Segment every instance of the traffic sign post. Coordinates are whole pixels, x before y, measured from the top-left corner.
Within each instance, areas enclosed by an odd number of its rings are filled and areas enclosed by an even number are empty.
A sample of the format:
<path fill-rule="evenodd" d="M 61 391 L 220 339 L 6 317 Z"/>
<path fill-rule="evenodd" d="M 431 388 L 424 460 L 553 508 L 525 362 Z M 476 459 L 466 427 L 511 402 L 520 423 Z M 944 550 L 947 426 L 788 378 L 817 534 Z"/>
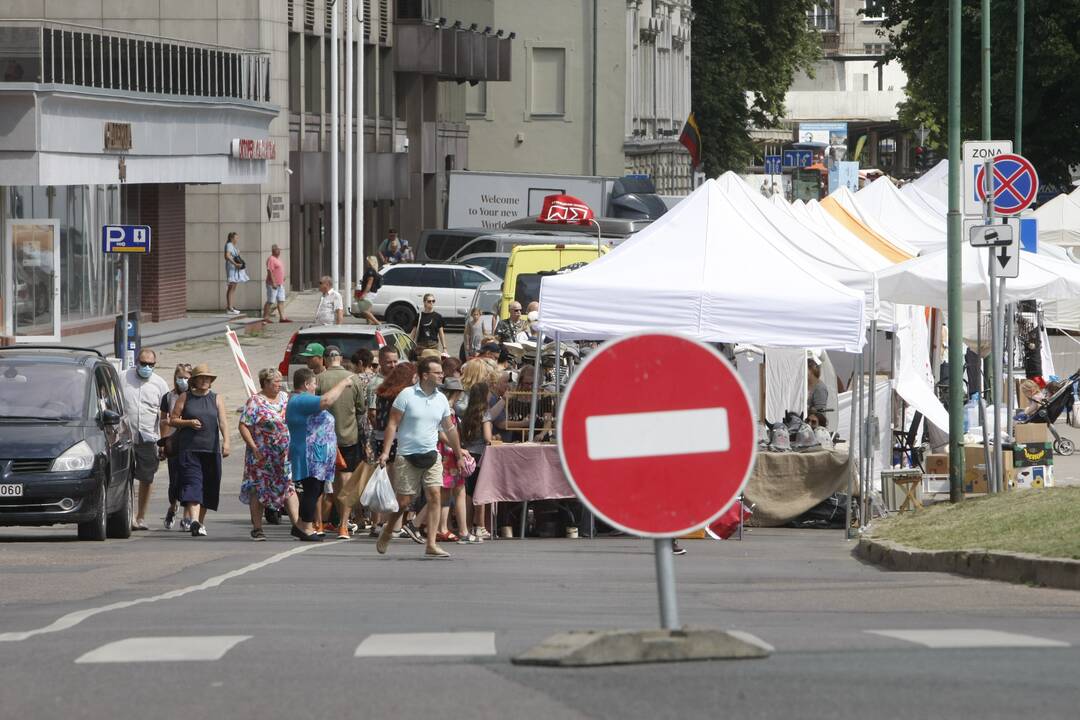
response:
<path fill-rule="evenodd" d="M 1019 274 L 1020 258 L 1020 249 L 1016 243 L 991 248 L 989 256 L 989 274 L 992 279 L 1016 278 Z M 1007 225 L 998 225 L 997 228 L 1008 227 Z"/>
<path fill-rule="evenodd" d="M 1004 246 L 1013 244 L 1013 228 L 1008 225 L 977 225 L 970 228 L 969 233 L 969 241 L 972 247 L 991 247 Z"/>
<path fill-rule="evenodd" d="M 782 157 L 778 155 L 770 155 L 764 157 L 764 174 L 768 176 L 781 175 L 782 173 Z"/>
<path fill-rule="evenodd" d="M 128 254 L 149 254 L 151 246 L 151 227 L 143 225 L 103 225 L 102 230 L 102 249 L 105 254 L 122 253 L 123 257 L 122 267 L 123 283 L 123 318 L 127 324 L 129 316 L 129 292 L 130 284 Z M 125 370 L 133 366 L 135 359 L 130 351 L 126 351 L 121 359 L 121 368 Z"/>
<path fill-rule="evenodd" d="M 609 525 L 635 535 L 654 538 L 662 625 L 669 630 L 678 627 L 670 540 L 710 525 L 737 499 L 748 479 L 758 448 L 750 396 L 730 364 L 713 348 L 678 335 L 644 332 L 607 343 L 583 363 L 571 379 L 561 404 L 557 427 L 560 458 L 570 484 L 585 506 Z"/>
<path fill-rule="evenodd" d="M 782 166 L 786 168 L 798 168 L 807 167 L 812 164 L 812 159 L 813 155 L 811 150 L 785 150 L 782 155 Z"/>

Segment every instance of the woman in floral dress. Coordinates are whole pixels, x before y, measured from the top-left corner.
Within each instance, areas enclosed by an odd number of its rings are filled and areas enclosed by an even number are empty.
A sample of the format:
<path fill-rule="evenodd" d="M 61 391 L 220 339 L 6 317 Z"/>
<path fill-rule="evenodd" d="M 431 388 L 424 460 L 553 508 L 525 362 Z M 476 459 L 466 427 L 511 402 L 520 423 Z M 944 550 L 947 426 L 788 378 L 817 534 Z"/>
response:
<path fill-rule="evenodd" d="M 307 459 L 308 475 L 324 482 L 323 494 L 332 494 L 336 471 L 337 445 L 336 425 L 334 417 L 329 411 L 325 409 L 307 418 Z M 316 506 L 315 531 L 318 536 L 324 536 L 322 512 L 324 504 L 320 503 Z"/>
<path fill-rule="evenodd" d="M 239 432 L 247 447 L 245 458 L 243 480 L 240 491 L 240 500 L 249 506 L 252 525 L 251 536 L 254 541 L 266 540 L 262 527 L 263 507 L 279 510 L 284 507 L 294 525 L 298 524 L 298 500 L 291 478 L 288 454 L 290 438 L 285 419 L 285 410 L 289 396 L 281 390 L 282 376 L 276 369 L 268 368 L 259 372 L 261 391 L 250 397 L 240 418 Z"/>

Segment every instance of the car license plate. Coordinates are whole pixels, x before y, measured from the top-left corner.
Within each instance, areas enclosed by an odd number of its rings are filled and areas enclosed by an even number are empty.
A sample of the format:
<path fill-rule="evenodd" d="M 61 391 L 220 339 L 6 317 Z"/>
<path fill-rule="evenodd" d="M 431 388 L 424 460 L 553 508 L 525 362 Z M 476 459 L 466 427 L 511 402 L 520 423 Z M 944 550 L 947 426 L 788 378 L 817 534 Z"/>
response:
<path fill-rule="evenodd" d="M 12 483 L 10 484 L 0 484 L 0 498 L 5 497 L 23 497 L 23 485 L 20 483 L 16 484 Z"/>

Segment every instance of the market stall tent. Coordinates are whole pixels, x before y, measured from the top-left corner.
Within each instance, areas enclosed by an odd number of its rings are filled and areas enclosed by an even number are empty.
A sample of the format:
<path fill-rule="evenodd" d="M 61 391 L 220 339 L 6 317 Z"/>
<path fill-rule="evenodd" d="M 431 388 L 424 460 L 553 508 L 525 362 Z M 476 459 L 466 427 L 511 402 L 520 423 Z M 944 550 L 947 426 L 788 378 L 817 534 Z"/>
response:
<path fill-rule="evenodd" d="M 945 217 L 931 212 L 917 204 L 900 192 L 886 176 L 874 181 L 854 194 L 854 201 L 863 214 L 872 217 L 882 226 L 888 229 L 890 233 L 921 252 L 936 250 L 945 247 L 947 230 Z"/>
<path fill-rule="evenodd" d="M 680 333 L 702 341 L 754 343 L 761 346 L 840 349 L 857 353 L 865 342 L 864 295 L 812 270 L 801 257 L 757 229 L 751 219 L 755 210 L 735 201 L 722 191 L 716 180 L 708 180 L 683 201 L 607 255 L 572 273 L 544 277 L 541 287 L 539 325 L 547 336 L 557 332 L 565 339 L 605 339 L 643 330 L 659 330 Z"/>
<path fill-rule="evenodd" d="M 1038 208 L 1033 214 L 1038 221 L 1038 240 L 1040 244 L 1047 244 L 1061 246 L 1080 246 L 1080 198 L 1075 192 L 1071 194 L 1059 194 Z"/>
<path fill-rule="evenodd" d="M 862 224 L 891 245 L 909 256 L 915 256 L 919 254 L 919 247 L 911 243 L 907 238 L 902 236 L 904 230 L 892 222 L 890 218 L 879 217 L 868 209 L 861 206 L 856 199 L 854 194 L 845 186 L 841 186 L 827 197 L 824 202 L 832 200 L 851 214 Z"/>
<path fill-rule="evenodd" d="M 915 250 L 904 249 L 895 245 L 885 238 L 879 235 L 860 220 L 855 213 L 842 206 L 835 197 L 829 196 L 819 202 L 812 201 L 808 204 L 808 208 L 816 206 L 830 215 L 834 222 L 838 223 L 850 233 L 856 236 L 870 247 L 892 263 L 902 262 L 911 258 L 917 254 Z"/>
<path fill-rule="evenodd" d="M 942 160 L 927 172 L 902 188 L 901 192 L 917 203 L 926 207 L 938 215 L 946 216 L 948 208 L 948 160 Z"/>

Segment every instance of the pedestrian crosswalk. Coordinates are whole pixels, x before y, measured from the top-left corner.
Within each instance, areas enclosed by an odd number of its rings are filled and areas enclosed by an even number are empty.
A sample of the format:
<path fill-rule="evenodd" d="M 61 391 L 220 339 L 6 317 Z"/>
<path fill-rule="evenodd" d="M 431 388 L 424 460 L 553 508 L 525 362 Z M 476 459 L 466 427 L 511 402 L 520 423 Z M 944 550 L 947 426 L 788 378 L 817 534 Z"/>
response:
<path fill-rule="evenodd" d="M 79 664 L 101 664 L 167 662 L 219 661 L 238 646 L 253 638 L 249 635 L 220 635 L 216 636 L 153 636 L 131 637 L 107 643 L 78 657 L 75 662 Z M 497 656 L 496 633 L 489 631 L 465 631 L 459 632 L 401 633 L 377 633 L 364 636 L 353 652 L 353 658 L 414 658 L 437 657 L 479 658 Z M 909 644 L 931 649 L 969 649 L 1021 648 L 1046 649 L 1070 647 L 1070 643 L 1059 639 L 980 628 L 892 629 L 853 630 L 849 647 L 853 649 L 865 647 L 867 641 L 859 642 L 859 637 L 873 636 L 900 641 L 895 647 L 903 647 Z M 739 630 L 728 630 L 733 634 L 770 647 L 769 638 Z M 779 652 L 785 651 L 781 642 Z"/>
<path fill-rule="evenodd" d="M 1061 641 L 1034 636 L 987 629 L 935 629 L 931 630 L 866 630 L 867 633 L 901 640 L 935 649 L 1011 648 L 1036 648 L 1069 647 L 1069 643 Z"/>

